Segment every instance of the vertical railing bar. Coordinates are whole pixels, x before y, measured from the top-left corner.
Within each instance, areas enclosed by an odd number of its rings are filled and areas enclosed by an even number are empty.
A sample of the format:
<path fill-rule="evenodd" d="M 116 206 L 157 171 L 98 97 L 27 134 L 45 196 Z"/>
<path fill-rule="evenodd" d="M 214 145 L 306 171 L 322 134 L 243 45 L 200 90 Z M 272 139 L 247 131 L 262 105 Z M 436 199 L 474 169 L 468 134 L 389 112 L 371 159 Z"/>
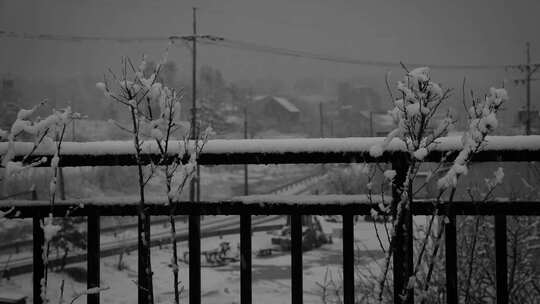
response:
<path fill-rule="evenodd" d="M 404 250 L 405 254 L 405 264 L 406 274 L 404 283 L 403 283 L 405 287 L 407 287 L 409 279 L 414 272 L 414 251 L 413 220 L 412 207 L 411 205 L 407 211 L 406 209 L 405 218 L 405 224 L 406 228 L 405 233 L 405 246 Z M 407 289 L 407 297 L 404 303 L 411 304 L 415 304 L 414 297 L 414 288 L 410 288 L 412 289 Z M 412 200 L 408 203 L 412 205 Z M 409 192 L 412 193 L 412 191 Z"/>
<path fill-rule="evenodd" d="M 344 304 L 354 304 L 355 297 L 354 290 L 354 221 L 354 214 L 343 214 L 342 218 L 343 226 L 342 240 L 343 252 L 343 283 Z"/>
<path fill-rule="evenodd" d="M 393 250 L 393 265 L 394 303 L 397 304 L 403 303 L 402 294 L 405 290 L 409 277 L 412 273 L 413 263 L 413 252 L 412 217 L 411 206 L 407 209 L 404 204 L 403 217 L 403 221 L 395 229 L 395 241 L 393 247 L 389 250 Z M 392 214 L 395 218 L 397 214 L 398 205 L 401 200 L 401 192 L 412 189 L 403 189 L 409 165 L 407 155 L 401 154 L 392 159 L 392 169 L 397 172 L 392 184 Z M 406 303 L 414 304 L 414 290 L 407 290 Z"/>
<path fill-rule="evenodd" d="M 150 217 L 146 211 L 140 212 L 139 210 L 138 219 L 138 252 L 137 250 L 138 258 L 138 303 L 140 304 L 151 303 L 148 290 L 148 286 L 153 286 L 149 283 L 150 277 L 147 268 L 147 262 L 149 263 L 148 259 L 150 259 L 150 244 L 145 244 L 146 229 L 150 229 Z"/>
<path fill-rule="evenodd" d="M 495 217 L 495 250 L 496 272 L 496 292 L 497 304 L 508 303 L 509 296 L 508 295 L 507 270 L 507 244 L 506 225 L 507 227 L 506 219 L 506 215 L 502 214 L 496 214 Z"/>
<path fill-rule="evenodd" d="M 240 217 L 240 243 L 241 259 L 240 263 L 241 269 L 241 295 L 240 299 L 242 304 L 252 304 L 252 259 L 251 218 L 251 214 L 242 214 Z"/>
<path fill-rule="evenodd" d="M 94 207 L 90 207 L 87 222 L 87 236 L 88 240 L 87 249 L 87 285 L 88 289 L 100 286 L 100 218 L 98 210 Z M 100 301 L 100 297 L 99 293 L 87 294 L 87 304 L 99 304 Z"/>
<path fill-rule="evenodd" d="M 450 205 L 447 216 L 449 221 L 445 221 L 445 260 L 446 282 L 447 304 L 458 304 L 457 276 L 457 251 L 456 228 L 456 221 L 455 208 Z"/>
<path fill-rule="evenodd" d="M 201 252 L 200 239 L 201 235 L 200 228 L 200 215 L 189 215 L 189 237 L 188 241 L 189 251 L 189 304 L 201 304 Z"/>
<path fill-rule="evenodd" d="M 33 303 L 38 304 L 42 304 L 43 302 L 41 295 L 41 281 L 44 277 L 43 245 L 44 243 L 44 232 L 41 226 L 42 215 L 37 208 L 32 218 L 33 220 Z M 35 189 L 32 192 L 32 200 L 37 200 L 37 193 Z"/>
<path fill-rule="evenodd" d="M 292 304 L 299 304 L 303 303 L 303 277 L 302 244 L 302 214 L 292 214 L 291 217 L 291 279 L 291 286 Z"/>

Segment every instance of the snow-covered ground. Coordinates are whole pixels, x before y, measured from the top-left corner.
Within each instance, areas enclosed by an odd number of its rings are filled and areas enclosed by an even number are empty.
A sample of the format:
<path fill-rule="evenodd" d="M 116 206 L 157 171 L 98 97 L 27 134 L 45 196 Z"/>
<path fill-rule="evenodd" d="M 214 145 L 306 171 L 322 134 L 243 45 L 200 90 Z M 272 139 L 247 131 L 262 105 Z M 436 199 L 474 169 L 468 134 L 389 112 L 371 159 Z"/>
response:
<path fill-rule="evenodd" d="M 290 253 L 277 251 L 272 256 L 263 258 L 256 257 L 255 253 L 260 249 L 271 248 L 271 235 L 263 232 L 253 234 L 253 298 L 255 303 L 290 303 Z M 320 248 L 304 253 L 304 297 L 306 303 L 321 303 L 321 289 L 316 282 L 322 283 L 327 270 L 334 278 L 341 276 L 342 244 L 339 234 L 340 223 L 327 223 L 327 227 L 335 232 L 333 244 L 324 245 Z M 103 258 L 101 265 L 102 286 L 108 286 L 111 288 L 101 294 L 102 303 L 136 303 L 137 293 L 135 282 L 137 278 L 137 255 L 133 253 L 123 259 L 128 268 L 122 271 L 116 270 L 117 256 Z M 224 266 L 202 268 L 202 295 L 204 303 L 239 303 L 240 274 L 238 261 Z M 171 256 L 171 247 L 152 248 L 152 263 L 153 267 L 155 296 L 158 303 L 171 303 L 173 298 L 171 282 L 172 275 L 169 263 Z M 355 227 L 355 244 L 360 250 L 360 258 L 357 263 L 373 263 L 373 257 L 379 258 L 383 257 L 371 222 L 359 221 Z M 65 280 L 64 294 L 66 299 L 70 299 L 75 294 L 85 289 L 85 282 L 77 282 L 64 273 L 51 272 L 49 276 L 49 295 L 53 302 L 57 302 L 61 281 Z M 3 280 L 0 284 L 0 294 L 7 291 L 28 295 L 30 304 L 32 292 L 31 273 L 14 277 L 9 281 Z M 201 241 L 202 251 L 216 248 L 221 241 L 229 241 L 234 252 L 239 241 L 239 234 L 222 237 L 206 238 Z M 187 264 L 182 264 L 180 270 L 181 285 L 185 288 L 183 295 L 186 302 L 189 290 L 188 269 Z M 180 255 L 187 250 L 187 242 L 179 243 Z M 71 269 L 86 268 L 85 263 L 67 266 Z M 76 303 L 85 303 L 85 297 L 81 297 Z"/>

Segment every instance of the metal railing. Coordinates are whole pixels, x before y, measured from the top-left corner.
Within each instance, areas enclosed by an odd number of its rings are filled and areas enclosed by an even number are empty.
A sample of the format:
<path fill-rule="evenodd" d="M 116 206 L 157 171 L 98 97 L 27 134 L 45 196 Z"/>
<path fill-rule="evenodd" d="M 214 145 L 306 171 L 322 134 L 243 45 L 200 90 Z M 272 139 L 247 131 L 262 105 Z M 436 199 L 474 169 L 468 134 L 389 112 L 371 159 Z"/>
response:
<path fill-rule="evenodd" d="M 296 200 L 290 197 L 276 196 L 254 201 L 250 197 L 218 202 L 179 202 L 175 214 L 196 217 L 203 215 L 240 215 L 241 280 L 240 284 L 241 304 L 252 303 L 251 249 L 251 216 L 275 214 L 291 216 L 291 279 L 292 303 L 303 303 L 302 250 L 302 214 L 343 215 L 343 285 L 344 303 L 354 303 L 355 296 L 354 273 L 354 215 L 368 215 L 375 206 L 358 196 L 303 196 Z M 377 160 L 369 155 L 369 146 L 381 142 L 382 138 L 349 138 L 342 139 L 252 140 L 210 141 L 198 161 L 202 165 L 250 164 L 388 162 L 396 169 L 401 168 L 404 151 L 401 144 L 393 144 Z M 439 214 L 446 214 L 450 220 L 445 223 L 445 260 L 447 303 L 458 303 L 457 276 L 456 215 L 483 215 L 495 217 L 495 239 L 497 303 L 508 303 L 506 228 L 506 215 L 540 216 L 540 202 L 503 202 L 499 201 L 477 204 L 461 201 L 450 205 L 427 201 L 415 201 L 411 207 L 411 215 L 432 215 L 437 209 Z M 137 200 L 111 200 L 105 201 L 82 200 L 57 202 L 53 210 L 53 216 L 63 217 L 69 209 L 69 216 L 86 216 L 88 237 L 87 254 L 87 284 L 89 288 L 100 286 L 100 216 L 137 216 Z M 130 148 L 131 142 L 116 143 L 110 147 L 105 143 L 64 143 L 59 166 L 100 166 L 135 165 L 135 158 Z M 540 136 L 518 136 L 514 137 L 488 137 L 487 145 L 472 158 L 473 162 L 503 161 L 528 162 L 540 160 Z M 44 240 L 40 222 L 51 211 L 47 201 L 37 201 L 6 200 L 0 202 L 0 211 L 15 208 L 16 212 L 9 213 L 20 218 L 33 218 L 33 257 L 34 303 L 40 303 L 40 281 L 43 275 L 42 245 Z M 450 161 L 457 155 L 459 148 L 459 139 L 442 139 L 442 145 L 429 153 L 426 162 Z M 192 257 L 189 262 L 190 272 L 190 303 L 201 303 L 201 272 L 198 261 Z M 394 291 L 402 289 L 408 279 L 406 264 L 412 261 L 411 255 L 404 259 L 402 254 L 394 254 Z M 190 256 L 200 257 L 201 229 L 189 229 Z M 170 208 L 162 202 L 149 200 L 146 207 L 149 216 L 170 214 Z M 147 162 L 160 158 L 158 152 L 148 145 L 141 160 Z M 398 246 L 393 249 L 406 251 L 407 241 L 398 234 Z M 38 151 L 33 156 L 39 159 L 46 157 L 50 160 L 53 151 Z M 88 303 L 99 303 L 99 294 L 88 294 Z M 22 145 L 17 149 L 19 158 L 27 152 L 28 146 Z M 6 148 L 0 144 L 0 153 Z M 395 302 L 400 303 L 399 297 L 395 297 Z M 145 303 L 145 299 L 139 299 L 139 303 Z"/>

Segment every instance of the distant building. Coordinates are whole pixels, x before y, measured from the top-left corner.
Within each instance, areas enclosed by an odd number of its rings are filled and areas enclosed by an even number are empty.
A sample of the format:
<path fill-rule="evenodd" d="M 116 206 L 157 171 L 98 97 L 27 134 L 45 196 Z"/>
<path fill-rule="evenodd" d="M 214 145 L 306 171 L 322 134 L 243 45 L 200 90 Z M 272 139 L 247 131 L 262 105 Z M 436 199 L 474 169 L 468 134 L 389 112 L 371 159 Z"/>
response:
<path fill-rule="evenodd" d="M 14 78 L 10 74 L 1 77 L 0 96 L 0 128 L 4 129 L 9 127 L 15 118 L 18 111 L 19 110 L 20 94 L 16 87 Z"/>
<path fill-rule="evenodd" d="M 256 96 L 252 105 L 253 109 L 259 120 L 262 128 L 271 128 L 282 131 L 288 131 L 300 121 L 300 115 L 301 111 L 292 102 L 285 98 L 274 96 Z"/>
<path fill-rule="evenodd" d="M 540 114 L 538 110 L 531 110 L 530 113 L 530 118 L 531 134 L 540 134 Z M 517 112 L 517 117 L 515 125 L 522 131 L 524 135 L 525 131 L 525 130 L 528 118 L 526 110 L 521 110 Z"/>
<path fill-rule="evenodd" d="M 391 115 L 387 112 L 376 112 L 362 111 L 361 113 L 364 119 L 369 121 L 370 136 L 380 137 L 384 137 L 394 129 L 397 127 Z"/>
<path fill-rule="evenodd" d="M 15 80 L 14 80 L 12 76 L 8 75 L 3 77 L 2 77 L 1 81 L 0 94 L 0 103 L 4 105 L 8 103 L 15 102 L 16 102 Z"/>
<path fill-rule="evenodd" d="M 381 104 L 381 100 L 378 94 L 373 88 L 366 86 L 355 86 L 348 83 L 341 83 L 338 87 L 338 114 L 337 123 L 335 127 L 337 136 L 371 136 L 373 131 L 373 135 L 377 135 L 377 130 L 382 131 L 378 126 L 372 127 L 372 123 L 370 123 L 370 112 L 382 112 L 383 108 Z"/>
<path fill-rule="evenodd" d="M 372 88 L 368 86 L 362 86 L 352 85 L 348 83 L 341 83 L 338 87 L 338 102 L 343 106 L 352 106 L 352 109 L 356 112 L 369 110 L 374 111 L 382 111 L 381 103 L 381 99 L 377 92 Z"/>

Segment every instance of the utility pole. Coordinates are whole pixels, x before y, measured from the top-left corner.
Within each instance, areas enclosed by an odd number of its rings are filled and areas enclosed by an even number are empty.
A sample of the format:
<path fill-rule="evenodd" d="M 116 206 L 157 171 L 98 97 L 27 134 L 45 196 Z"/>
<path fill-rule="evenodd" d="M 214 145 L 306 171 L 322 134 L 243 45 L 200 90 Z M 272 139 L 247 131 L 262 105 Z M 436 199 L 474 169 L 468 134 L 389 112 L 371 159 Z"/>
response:
<path fill-rule="evenodd" d="M 531 98 L 530 89 L 531 74 L 530 59 L 530 44 L 528 41 L 526 44 L 526 55 L 527 59 L 526 72 L 527 73 L 526 78 L 526 96 L 527 104 L 526 106 L 527 112 L 526 133 L 526 135 L 530 135 L 531 128 L 530 125 L 530 96 Z"/>
<path fill-rule="evenodd" d="M 189 303 L 200 303 L 201 299 L 200 256 L 201 256 L 200 239 L 200 215 L 189 215 L 189 237 L 188 241 L 190 250 L 189 253 L 189 281 L 190 285 L 189 296 Z M 191 37 L 192 39 L 192 100 L 191 139 L 195 144 L 197 141 L 197 117 L 196 119 L 197 109 L 196 101 L 197 95 L 197 81 L 196 76 L 197 60 L 197 23 L 196 14 L 197 8 L 193 7 L 193 32 Z M 192 178 L 190 182 L 190 201 L 192 204 L 195 202 L 196 180 Z M 197 164 L 197 170 L 195 178 L 198 179 L 199 169 Z"/>
<path fill-rule="evenodd" d="M 321 101 L 319 104 L 320 123 L 320 137 L 323 138 L 324 138 L 324 123 L 323 108 L 323 104 Z"/>
<path fill-rule="evenodd" d="M 526 116 L 525 131 L 526 135 L 531 135 L 531 81 L 538 80 L 538 78 L 534 79 L 532 77 L 536 71 L 540 68 L 540 64 L 531 64 L 530 51 L 530 44 L 528 41 L 526 44 L 526 65 L 520 65 L 513 67 L 519 69 L 520 71 L 525 73 L 525 77 L 521 79 L 515 79 L 514 82 L 517 85 L 522 84 L 526 84 L 526 112 L 527 110 Z"/>
<path fill-rule="evenodd" d="M 244 105 L 244 139 L 248 139 L 248 104 L 250 101 L 252 97 L 252 90 L 250 89 L 248 94 L 248 98 L 245 100 Z M 248 165 L 244 163 L 244 195 L 249 195 L 248 174 Z"/>
<path fill-rule="evenodd" d="M 373 121 L 373 113 L 371 110 L 369 113 L 370 129 L 370 137 L 373 137 L 374 136 Z"/>
<path fill-rule="evenodd" d="M 197 121 L 196 117 L 197 113 L 197 107 L 196 103 L 197 93 L 196 87 L 197 88 L 196 70 L 197 64 L 196 60 L 197 58 L 197 46 L 196 42 L 197 36 L 196 11 L 196 7 L 193 7 L 193 33 L 190 37 L 192 42 L 192 92 L 191 125 L 191 132 L 190 136 L 192 141 L 197 141 Z M 195 181 L 193 178 L 190 183 L 190 201 L 193 203 L 195 200 Z"/>
<path fill-rule="evenodd" d="M 189 280 L 190 284 L 189 297 L 189 303 L 197 304 L 201 303 L 201 295 L 200 258 L 201 254 L 200 239 L 200 215 L 189 215 L 189 237 L 188 241 L 190 250 L 189 255 L 190 262 L 189 265 Z M 190 138 L 196 144 L 199 135 L 197 123 L 197 75 L 196 71 L 197 67 L 197 40 L 221 41 L 225 39 L 210 35 L 199 35 L 197 32 L 197 8 L 193 6 L 193 11 L 192 15 L 193 21 L 193 28 L 192 35 L 182 36 L 170 36 L 169 41 L 180 40 L 191 42 L 192 60 L 192 88 L 191 131 Z M 191 181 L 189 197 L 192 204 L 200 200 L 200 169 L 197 164 L 196 175 Z"/>

